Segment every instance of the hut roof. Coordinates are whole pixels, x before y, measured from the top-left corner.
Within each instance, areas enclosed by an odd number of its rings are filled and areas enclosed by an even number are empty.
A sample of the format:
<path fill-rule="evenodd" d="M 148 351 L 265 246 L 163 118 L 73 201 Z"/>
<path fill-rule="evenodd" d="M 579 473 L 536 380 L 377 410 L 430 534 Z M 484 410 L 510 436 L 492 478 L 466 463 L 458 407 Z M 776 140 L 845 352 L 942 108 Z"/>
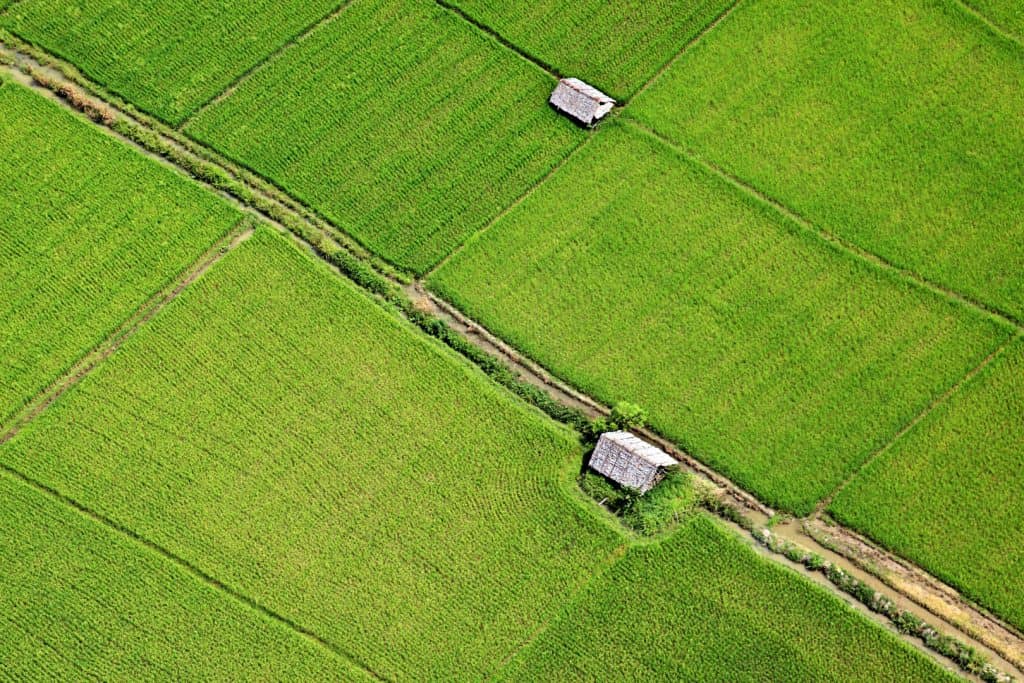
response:
<path fill-rule="evenodd" d="M 591 125 L 608 113 L 616 103 L 613 99 L 599 90 L 576 78 L 564 78 L 559 81 L 549 100 L 554 107 L 585 125 Z"/>
<path fill-rule="evenodd" d="M 677 461 L 658 448 L 627 432 L 617 431 L 602 434 L 591 456 L 589 464 L 590 468 L 602 474 L 623 486 L 636 489 L 643 493 L 649 490 L 660 479 L 663 469 L 678 464 Z"/>
<path fill-rule="evenodd" d="M 604 433 L 601 438 L 605 438 L 615 443 L 636 456 L 656 467 L 667 467 L 678 465 L 678 461 L 671 457 L 661 449 L 628 432 L 622 431 Z"/>

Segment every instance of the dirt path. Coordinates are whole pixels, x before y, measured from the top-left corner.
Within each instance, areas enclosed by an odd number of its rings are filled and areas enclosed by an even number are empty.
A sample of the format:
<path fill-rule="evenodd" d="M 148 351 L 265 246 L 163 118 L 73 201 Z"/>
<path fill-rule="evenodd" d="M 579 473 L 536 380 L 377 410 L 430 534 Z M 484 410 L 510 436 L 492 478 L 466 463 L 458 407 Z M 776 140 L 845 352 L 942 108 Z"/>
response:
<path fill-rule="evenodd" d="M 209 186 L 214 191 L 304 243 L 315 254 L 321 250 L 307 240 L 314 238 L 337 249 L 344 249 L 399 287 L 423 309 L 431 310 L 467 340 L 505 363 L 522 379 L 543 389 L 554 399 L 593 417 L 607 414 L 610 409 L 558 379 L 444 301 L 378 263 L 329 224 L 277 188 L 225 162 L 211 150 L 195 151 L 196 143 L 163 126 L 147 123 L 146 119 L 101 99 L 82 79 L 72 79 L 59 70 L 44 65 L 30 55 L 0 44 L 0 55 L 15 61 L 15 66 L 3 70 L 30 84 L 28 69 L 45 70 L 50 81 L 82 89 L 89 98 L 153 134 L 154 138 L 191 162 L 197 160 L 215 167 L 250 194 L 253 203 L 246 203 L 198 177 L 185 166 L 115 132 L 110 132 L 142 152 Z M 889 596 L 895 591 L 942 621 L 961 639 L 990 655 L 991 660 L 1016 676 L 1024 678 L 1024 637 L 1010 627 L 971 605 L 955 591 L 925 572 L 888 553 L 873 547 L 854 533 L 837 527 L 840 532 L 826 542 L 835 543 L 837 563 L 841 559 L 843 568 L 866 581 L 883 579 Z M 187 285 L 184 281 L 168 293 L 170 299 L 153 301 L 116 333 L 20 415 L 31 419 L 88 372 Z M 678 458 L 686 468 L 704 480 L 712 483 L 724 497 L 736 502 L 749 514 L 767 519 L 774 512 L 750 494 L 655 433 L 645 430 L 641 434 Z M 823 556 L 832 552 L 822 541 L 826 540 L 822 534 L 803 534 L 799 544 Z M 797 521 L 814 530 L 821 519 L 811 518 Z M 25 420 L 10 427 L 0 440 L 9 439 Z M 790 562 L 775 552 L 769 556 L 789 566 Z M 829 589 L 847 601 L 847 596 L 829 583 Z M 208 268 L 211 262 L 190 277 L 192 281 Z M 54 98 L 68 108 L 75 108 L 64 99 Z M 285 216 L 291 225 L 284 225 L 280 217 Z"/>

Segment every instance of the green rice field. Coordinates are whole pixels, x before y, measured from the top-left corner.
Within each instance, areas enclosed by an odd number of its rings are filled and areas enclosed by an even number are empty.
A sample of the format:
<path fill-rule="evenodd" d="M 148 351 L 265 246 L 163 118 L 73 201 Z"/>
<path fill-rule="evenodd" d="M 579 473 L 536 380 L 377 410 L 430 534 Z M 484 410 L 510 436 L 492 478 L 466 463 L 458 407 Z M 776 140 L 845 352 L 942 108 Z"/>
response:
<path fill-rule="evenodd" d="M 733 4 L 732 0 L 659 0 L 616 2 L 593 0 L 566 2 L 555 0 L 527 3 L 517 3 L 504 0 L 454 0 L 453 4 L 480 23 L 542 62 L 550 65 L 563 75 L 579 77 L 619 99 L 626 99 L 638 90 L 718 16 Z"/>
<path fill-rule="evenodd" d="M 918 563 L 1019 627 L 1024 629 L 1024 597 L 1019 578 L 1024 575 L 1024 504 L 1019 493 L 1024 489 L 1021 445 L 1024 441 L 1024 342 L 1019 337 L 995 360 L 895 444 L 837 496 L 829 509 L 837 518 Z"/>
<path fill-rule="evenodd" d="M 549 638 L 565 638 L 564 614 L 606 609 L 602 589 L 624 588 L 647 552 L 588 510 L 569 486 L 580 451 L 567 432 L 511 399 L 444 349 L 426 340 L 273 233 L 260 229 L 124 344 L 123 348 L 0 450 L 2 462 L 132 531 L 316 635 L 372 675 L 391 679 L 458 678 L 502 674 L 521 681 L 534 676 L 502 671 L 504 662 L 530 661 Z M 832 671 L 929 680 L 942 678 L 939 668 L 787 571 L 765 565 L 715 526 L 701 519 L 675 537 L 683 554 L 647 568 L 652 591 L 675 587 L 660 598 L 672 611 L 657 618 L 667 632 L 686 633 L 704 600 L 736 600 L 734 609 L 701 625 L 701 636 L 713 655 L 678 664 L 658 663 L 655 673 L 689 672 L 715 677 L 742 652 L 752 670 L 788 678 L 794 672 Z M 30 624 L 55 617 L 48 601 L 22 617 Z M 319 677 L 317 657 L 283 675 Z M 61 657 L 74 657 L 79 643 L 57 645 Z M 769 629 L 762 611 L 788 615 Z M 557 657 L 573 662 L 575 646 L 567 643 Z M 295 642 L 276 643 L 287 653 Z M 683 583 L 680 569 L 694 577 Z"/>
<path fill-rule="evenodd" d="M 552 78 L 449 11 L 428 0 L 362 0 L 240 84 L 235 92 L 188 123 L 186 132 L 277 182 L 387 260 L 416 272 L 427 270 L 537 181 L 583 139 L 583 133 L 543 105 L 554 83 Z"/>
<path fill-rule="evenodd" d="M 0 26 L 75 63 L 85 73 L 144 110 L 175 126 L 306 28 L 342 4 L 340 0 L 20 0 L 0 16 Z"/>
<path fill-rule="evenodd" d="M 1024 130 L 1019 113 L 1024 109 L 1024 47 L 996 36 L 952 0 L 855 0 L 840 4 L 822 0 L 781 0 L 743 3 L 731 17 L 685 54 L 627 111 L 629 115 L 767 193 L 816 225 L 896 264 L 1022 321 L 1024 317 L 1024 216 L 1020 191 L 1024 183 Z"/>
<path fill-rule="evenodd" d="M 0 474 L 0 609 L 0 678 L 7 680 L 258 680 L 354 681 L 371 680 L 363 672 L 280 623 L 271 620 L 121 534 L 96 523 L 70 507 L 5 474 Z"/>
<path fill-rule="evenodd" d="M 1024 679 L 1024 242 L 1024 3 L 1006 0 L 539 0 L 530 4 L 496 0 L 0 0 L 0 681 L 577 681 L 880 682 Z M 628 429 L 683 459 L 646 495 L 597 473 L 592 451 L 602 432 Z M 548 104 L 559 77 L 588 81 L 619 100 L 607 119 L 588 129 Z M 822 523 L 876 547 L 864 555 L 796 533 Z M 880 551 L 907 575 L 868 577 Z"/>
<path fill-rule="evenodd" d="M 305 626 L 379 676 L 390 678 L 478 677 L 491 671 L 607 560 L 622 540 L 570 492 L 581 452 L 570 433 L 517 402 L 449 352 L 426 340 L 276 234 L 259 230 L 127 341 L 119 351 L 0 450 L 0 460 L 176 554 L 235 590 Z"/>
<path fill-rule="evenodd" d="M 773 504 L 804 515 L 909 420 L 1008 337 L 1009 331 L 991 320 L 837 250 L 640 131 L 621 125 L 609 126 L 550 181 L 431 276 L 430 286 L 544 365 L 605 402 L 634 401 L 648 408 L 655 428 Z"/>
<path fill-rule="evenodd" d="M 0 419 L 4 421 L 106 337 L 150 297 L 192 263 L 240 219 L 239 213 L 207 192 L 170 171 L 146 159 L 85 122 L 17 84 L 7 82 L 0 87 L 0 252 Z"/>
<path fill-rule="evenodd" d="M 761 558 L 732 534 L 706 517 L 698 515 L 664 541 L 632 547 L 621 561 L 592 582 L 578 599 L 566 607 L 554 622 L 511 662 L 501 679 L 511 681 L 583 681 L 606 680 L 680 681 L 866 681 L 949 681 L 958 680 L 863 618 L 846 605 L 795 574 Z"/>

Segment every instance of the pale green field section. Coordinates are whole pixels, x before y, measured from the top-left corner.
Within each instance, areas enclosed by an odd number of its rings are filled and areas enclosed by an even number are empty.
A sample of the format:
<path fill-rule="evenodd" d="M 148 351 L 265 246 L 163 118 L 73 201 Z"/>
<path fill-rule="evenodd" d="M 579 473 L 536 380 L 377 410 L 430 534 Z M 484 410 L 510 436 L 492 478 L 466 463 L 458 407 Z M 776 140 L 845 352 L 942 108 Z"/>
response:
<path fill-rule="evenodd" d="M 525 3 L 502 0 L 454 0 L 453 4 L 474 20 L 489 28 L 536 59 L 565 75 L 578 77 L 617 98 L 628 98 L 641 87 L 732 4 L 732 0 L 585 0 L 574 2 L 553 0 Z"/>
<path fill-rule="evenodd" d="M 307 28 L 342 4 L 342 0 L 18 0 L 0 18 L 0 25 L 26 40 L 71 62 L 86 74 L 144 110 L 172 124 L 177 124 Z"/>
<path fill-rule="evenodd" d="M 1024 629 L 1024 502 L 1021 498 L 1024 480 L 1024 343 L 1019 337 L 990 364 L 906 435 L 839 493 L 829 509 L 837 518 L 914 561 L 1017 626 Z"/>
<path fill-rule="evenodd" d="M 583 138 L 584 133 L 546 106 L 555 80 L 460 17 L 428 0 L 359 0 L 242 83 L 235 92 L 188 123 L 185 131 L 279 184 L 385 259 L 416 272 L 424 272 L 536 183 Z"/>
<path fill-rule="evenodd" d="M 4 473 L 0 478 L 0 652 L 0 679 L 24 681 L 82 680 L 132 681 L 147 680 L 274 680 L 363 681 L 372 679 L 304 636 L 264 616 L 135 541 Z"/>
<path fill-rule="evenodd" d="M 1 461 L 160 545 L 225 584 L 313 632 L 378 675 L 390 679 L 478 678 L 494 670 L 601 567 L 621 541 L 618 533 L 585 505 L 572 480 L 583 453 L 573 434 L 493 385 L 482 373 L 390 313 L 277 235 L 261 229 L 166 307 L 102 365 L 0 449 Z"/>
<path fill-rule="evenodd" d="M 995 34 L 953 0 L 853 0 L 841 4 L 824 0 L 746 1 L 691 49 L 628 109 L 626 113 L 775 198 L 813 223 L 897 265 L 1020 320 L 1024 319 L 1024 127 L 1024 47 Z"/>
<path fill-rule="evenodd" d="M 535 641 L 512 661 L 502 676 L 507 681 L 720 681 L 760 683 L 764 681 L 862 681 L 866 683 L 959 680 L 836 598 L 792 572 L 758 556 L 731 532 L 702 515 L 685 523 L 666 540 L 632 547 L 623 559 L 595 580 Z"/>
<path fill-rule="evenodd" d="M 654 427 L 771 504 L 805 514 L 934 399 L 977 364 L 1011 332 L 989 318 L 907 282 L 889 272 L 839 250 L 641 131 L 620 124 L 608 126 L 544 185 L 430 276 L 431 287 L 558 375 L 609 404 L 625 399 L 647 407 Z"/>
<path fill-rule="evenodd" d="M 0 421 L 9 417 L 106 337 L 151 296 L 191 264 L 241 218 L 239 213 L 206 191 L 168 169 L 150 161 L 59 106 L 18 85 L 7 82 L 0 87 L 0 243 Z"/>

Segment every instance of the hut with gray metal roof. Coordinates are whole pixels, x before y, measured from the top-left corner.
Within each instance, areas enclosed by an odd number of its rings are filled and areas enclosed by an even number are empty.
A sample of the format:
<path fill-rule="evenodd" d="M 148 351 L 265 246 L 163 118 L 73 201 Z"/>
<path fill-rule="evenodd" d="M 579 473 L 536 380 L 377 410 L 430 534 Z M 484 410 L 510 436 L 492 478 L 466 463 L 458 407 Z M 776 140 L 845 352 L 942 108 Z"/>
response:
<path fill-rule="evenodd" d="M 576 78 L 565 78 L 560 80 L 550 97 L 549 102 L 554 108 L 575 120 L 582 125 L 590 127 L 610 112 L 617 102 L 599 90 Z"/>
<path fill-rule="evenodd" d="M 676 460 L 659 448 L 644 441 L 631 433 L 623 431 L 602 433 L 589 462 L 589 467 L 622 486 L 638 490 L 643 494 L 654 486 L 664 475 L 666 469 L 680 464 Z"/>

